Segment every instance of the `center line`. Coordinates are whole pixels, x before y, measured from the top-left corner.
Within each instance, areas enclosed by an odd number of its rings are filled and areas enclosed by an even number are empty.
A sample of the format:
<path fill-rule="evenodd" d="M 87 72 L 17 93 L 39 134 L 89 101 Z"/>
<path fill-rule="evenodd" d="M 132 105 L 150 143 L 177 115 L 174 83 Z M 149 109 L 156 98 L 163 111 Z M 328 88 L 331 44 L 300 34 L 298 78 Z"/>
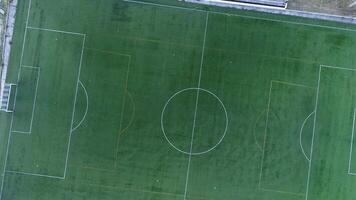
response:
<path fill-rule="evenodd" d="M 192 155 L 192 151 L 194 140 L 195 125 L 196 121 L 197 109 L 199 99 L 199 95 L 201 79 L 202 69 L 204 58 L 205 47 L 205 43 L 206 39 L 208 22 L 209 16 L 209 12 L 207 12 L 206 15 L 205 29 L 203 43 L 202 50 L 200 67 L 198 83 L 195 106 L 195 110 L 194 115 L 192 132 L 191 139 L 190 147 L 190 151 L 187 169 L 185 187 L 184 196 L 184 200 L 186 200 L 187 194 L 188 185 L 189 179 L 190 167 Z"/>

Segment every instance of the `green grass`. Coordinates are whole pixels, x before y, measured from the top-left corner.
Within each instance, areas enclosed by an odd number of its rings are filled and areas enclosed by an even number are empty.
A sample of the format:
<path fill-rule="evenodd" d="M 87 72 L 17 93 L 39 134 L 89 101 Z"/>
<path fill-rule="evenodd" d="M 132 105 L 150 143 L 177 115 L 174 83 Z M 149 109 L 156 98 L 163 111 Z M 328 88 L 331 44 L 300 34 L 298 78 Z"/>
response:
<path fill-rule="evenodd" d="M 341 68 L 355 69 L 356 32 L 351 25 L 219 8 L 203 7 L 183 3 L 158 0 L 154 3 L 178 6 L 170 7 L 112 0 L 102 1 L 78 0 L 74 1 L 32 0 L 26 29 L 29 1 L 19 1 L 16 25 L 7 82 L 18 83 L 14 114 L 0 113 L 0 150 L 1 170 L 5 170 L 0 200 L 60 200 L 64 199 L 85 200 L 222 200 L 242 199 L 247 200 L 319 200 L 352 199 L 355 195 L 356 177 L 349 174 L 350 148 L 355 105 L 356 71 Z M 351 150 L 350 173 L 356 172 L 356 147 Z M 332 68 L 320 65 L 340 67 Z"/>

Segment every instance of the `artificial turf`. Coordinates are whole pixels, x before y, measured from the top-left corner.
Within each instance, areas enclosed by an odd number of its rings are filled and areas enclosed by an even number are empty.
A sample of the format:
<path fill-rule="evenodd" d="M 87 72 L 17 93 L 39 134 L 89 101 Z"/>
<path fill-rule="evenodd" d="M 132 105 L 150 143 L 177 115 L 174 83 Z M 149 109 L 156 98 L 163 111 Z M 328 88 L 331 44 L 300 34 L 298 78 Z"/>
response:
<path fill-rule="evenodd" d="M 16 83 L 16 95 L 13 99 L 15 109 L 12 114 L 0 113 L 1 168 L 4 172 L 2 177 L 1 200 L 58 200 L 62 199 L 85 200 L 223 200 L 317 200 L 354 199 L 356 183 L 356 148 L 352 139 L 354 126 L 356 58 L 356 31 L 353 26 L 282 16 L 208 7 L 201 7 L 185 3 L 165 1 L 141 2 L 77 0 L 73 1 L 29 0 L 19 1 L 14 38 L 7 82 Z"/>

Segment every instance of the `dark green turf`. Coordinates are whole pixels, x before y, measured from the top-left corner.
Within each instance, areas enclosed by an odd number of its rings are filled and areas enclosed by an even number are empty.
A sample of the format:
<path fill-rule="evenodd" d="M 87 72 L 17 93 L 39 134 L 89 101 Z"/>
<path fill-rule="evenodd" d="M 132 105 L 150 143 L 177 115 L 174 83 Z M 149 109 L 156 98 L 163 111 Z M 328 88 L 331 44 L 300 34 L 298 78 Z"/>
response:
<path fill-rule="evenodd" d="M 351 200 L 355 196 L 356 176 L 348 175 L 352 131 L 355 103 L 355 71 L 319 66 L 324 65 L 355 69 L 356 32 L 351 25 L 250 12 L 193 5 L 180 2 L 157 0 L 158 5 L 152 5 L 114 0 L 99 1 L 87 0 L 32 0 L 28 27 L 52 29 L 46 30 L 25 29 L 29 2 L 20 0 L 7 82 L 18 83 L 14 114 L 0 113 L 0 150 L 1 170 L 5 169 L 1 200 L 60 200 L 64 199 L 83 200 L 236 200 L 332 200 L 339 199 Z M 350 173 L 356 172 L 356 145 L 351 154 Z M 10 131 L 28 132 L 31 128 L 31 133 L 18 133 Z M 160 4 L 178 6 L 167 7 Z"/>

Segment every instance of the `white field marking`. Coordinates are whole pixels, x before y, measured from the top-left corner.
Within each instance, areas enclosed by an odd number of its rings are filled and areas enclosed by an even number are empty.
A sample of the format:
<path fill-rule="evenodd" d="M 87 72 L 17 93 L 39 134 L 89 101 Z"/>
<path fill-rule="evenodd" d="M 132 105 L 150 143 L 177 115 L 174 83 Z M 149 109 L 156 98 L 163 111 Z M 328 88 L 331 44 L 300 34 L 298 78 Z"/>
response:
<path fill-rule="evenodd" d="M 268 122 L 270 106 L 271 99 L 271 95 L 273 82 L 271 80 L 270 84 L 270 88 L 268 97 L 268 101 L 266 114 L 266 118 L 264 134 L 263 146 L 262 149 L 263 147 L 261 162 L 261 166 L 259 180 L 258 188 L 261 189 L 261 185 L 263 169 L 263 165 L 265 150 L 266 141 L 267 133 Z"/>
<path fill-rule="evenodd" d="M 258 122 L 262 116 L 267 110 L 268 109 L 266 109 L 262 111 L 258 116 L 254 124 L 253 132 L 255 143 L 260 151 L 263 152 L 263 150 L 262 146 L 258 143 L 256 133 L 256 127 Z"/>
<path fill-rule="evenodd" d="M 81 53 L 79 66 L 77 79 L 77 83 L 74 100 L 73 105 L 72 117 L 70 130 L 70 134 L 68 139 L 67 150 L 65 163 L 64 176 L 63 175 L 64 179 L 66 177 L 68 162 L 70 148 L 71 144 L 72 132 L 73 127 L 74 119 L 76 104 L 78 93 L 78 89 L 80 81 L 80 77 L 82 64 L 83 57 L 85 45 L 86 39 L 86 35 L 84 34 L 83 38 L 82 49 Z"/>
<path fill-rule="evenodd" d="M 339 67 L 324 65 L 320 65 L 320 67 L 329 68 L 336 69 L 345 70 L 352 71 L 356 71 L 356 69 L 345 68 L 343 67 Z"/>
<path fill-rule="evenodd" d="M 335 27 L 331 26 L 322 25 L 305 23 L 281 20 L 264 18 L 237 14 L 233 14 L 215 11 L 207 11 L 199 9 L 193 8 L 188 8 L 184 7 L 167 5 L 155 3 L 142 2 L 133 0 L 122 0 L 125 2 L 154 6 L 159 7 L 171 8 L 175 9 L 186 10 L 201 12 L 208 12 L 214 14 L 218 14 L 227 16 L 231 16 L 244 18 L 251 19 L 267 21 L 296 25 L 307 26 L 313 27 L 330 29 L 334 30 L 345 31 L 356 32 L 356 29 L 342 28 Z"/>
<path fill-rule="evenodd" d="M 45 31 L 54 32 L 68 34 L 79 35 L 85 37 L 85 34 L 81 33 L 66 31 L 59 30 L 53 29 L 43 28 L 37 27 L 27 26 L 28 29 L 35 30 Z"/>
<path fill-rule="evenodd" d="M 316 96 L 315 101 L 314 120 L 313 129 L 312 138 L 312 142 L 310 152 L 310 160 L 308 170 L 307 182 L 305 199 L 308 200 L 309 189 L 310 181 L 311 172 L 312 162 L 313 150 L 315 134 L 316 125 L 317 115 L 317 110 L 319 94 L 320 84 L 320 79 L 321 75 L 322 65 L 320 65 L 319 70 L 317 86 Z"/>
<path fill-rule="evenodd" d="M 348 174 L 354 175 L 355 174 L 351 173 L 351 169 L 352 157 L 353 144 L 354 138 L 355 122 L 356 109 L 354 109 L 353 116 L 352 131 L 351 137 L 350 148 L 349 159 Z"/>
<path fill-rule="evenodd" d="M 262 144 L 261 146 L 257 140 L 256 131 L 256 127 L 258 122 L 263 115 L 267 110 L 268 109 L 266 109 L 262 111 L 257 118 L 254 124 L 253 133 L 256 146 L 257 146 L 261 153 L 262 153 L 263 149 L 262 148 Z M 275 113 L 272 112 L 271 111 L 274 111 L 272 110 L 271 109 L 270 113 L 276 117 Z"/>
<path fill-rule="evenodd" d="M 191 160 L 192 156 L 191 154 L 193 149 L 194 137 L 195 127 L 197 112 L 198 105 L 199 99 L 199 94 L 200 90 L 197 90 L 196 98 L 194 115 L 192 131 L 190 147 L 190 154 L 189 156 L 187 169 L 186 176 L 185 187 L 184 194 L 184 198 L 182 199 L 186 200 L 188 187 L 190 171 Z M 209 17 L 209 13 L 206 13 L 205 29 L 204 33 L 203 44 L 202 49 L 200 66 L 198 84 L 198 88 L 200 88 L 201 80 L 202 70 L 204 59 L 205 47 L 206 41 L 207 29 Z"/>
<path fill-rule="evenodd" d="M 131 62 L 131 56 L 129 56 L 129 59 L 127 68 L 125 81 L 124 92 L 124 97 L 123 102 L 121 108 L 121 115 L 120 119 L 119 132 L 121 132 L 122 128 L 123 119 L 123 115 L 126 102 L 126 99 L 128 84 L 129 75 Z"/>
<path fill-rule="evenodd" d="M 315 89 L 315 87 L 309 86 L 302 84 L 295 83 L 283 81 L 276 80 L 272 80 L 272 82 L 277 83 L 288 85 L 300 87 L 303 87 L 311 89 Z"/>
<path fill-rule="evenodd" d="M 75 97 L 72 118 L 72 124 L 70 128 L 71 130 L 73 125 L 73 120 L 76 100 L 79 81 L 80 71 L 82 63 L 83 54 L 86 35 L 81 33 L 77 33 L 64 31 L 49 29 L 39 28 L 29 27 L 28 24 L 29 15 L 31 7 L 31 1 L 33 0 L 29 0 L 29 7 L 26 24 L 23 43 L 22 52 L 20 60 L 20 66 L 23 66 L 22 65 L 22 61 L 24 53 L 25 41 L 27 33 L 27 29 L 32 29 L 46 31 L 50 31 L 59 33 L 70 34 L 79 35 L 83 36 L 83 43 L 80 60 L 78 72 L 77 84 Z M 8 138 L 6 154 L 6 158 L 4 162 L 4 167 L 2 175 L 2 181 L 0 193 L 0 200 L 2 199 L 2 196 L 4 181 L 9 151 L 9 146 L 11 139 L 11 135 L 13 123 L 13 119 L 14 115 L 12 113 L 12 117 L 10 125 L 9 138 Z M 69 142 L 68 143 L 66 159 L 64 173 L 63 177 L 57 177 L 61 179 L 65 179 L 66 175 L 68 160 L 70 145 L 72 133 L 70 130 L 70 135 L 68 140 Z M 40 176 L 45 177 L 51 177 L 51 176 L 39 174 L 26 173 L 26 175 Z M 15 94 L 14 109 L 15 109 L 17 93 L 17 88 Z M 21 67 L 18 73 L 18 77 L 17 84 L 19 81 L 20 77 Z M 53 178 L 57 178 L 54 175 Z"/>
<path fill-rule="evenodd" d="M 79 81 L 79 83 L 83 89 L 85 93 L 86 99 L 86 109 L 83 117 L 76 127 L 75 127 L 70 131 L 74 132 L 82 123 L 85 119 L 88 111 L 89 105 L 89 100 L 87 91 L 85 87 L 81 81 Z"/>
<path fill-rule="evenodd" d="M 10 173 L 17 174 L 26 175 L 35 176 L 49 178 L 64 180 L 64 178 L 63 177 L 55 176 L 47 175 L 32 173 L 22 172 L 18 171 L 6 170 L 6 173 Z"/>
<path fill-rule="evenodd" d="M 304 156 L 307 160 L 309 163 L 310 161 L 310 157 L 309 159 L 305 152 L 302 144 L 302 135 L 303 129 L 305 125 L 305 124 L 307 121 L 315 112 L 314 111 L 312 112 L 306 117 L 301 126 L 300 131 L 300 142 L 299 140 L 300 144 L 300 147 L 302 152 Z"/>
<path fill-rule="evenodd" d="M 271 80 L 270 83 L 270 88 L 269 92 L 268 101 L 266 112 L 266 116 L 265 131 L 263 145 L 262 156 L 261 161 L 261 165 L 258 188 L 261 190 L 262 190 L 261 184 L 262 184 L 263 165 L 264 159 L 265 150 L 267 137 L 267 133 L 269 117 L 270 107 L 271 100 L 271 96 L 273 84 L 274 83 L 288 85 L 298 87 L 302 87 L 310 89 L 315 89 L 314 87 L 306 86 L 308 85 L 299 84 L 288 82 L 283 81 Z"/>
<path fill-rule="evenodd" d="M 16 101 L 18 89 L 17 86 L 15 90 L 14 103 L 14 112 L 12 112 L 12 114 L 10 124 L 8 137 L 6 150 L 4 162 L 3 167 L 2 178 L 1 182 L 0 195 L 0 200 L 2 199 L 3 190 L 4 186 L 5 173 L 7 165 L 9 150 L 9 148 L 11 140 L 11 133 L 13 124 L 15 108 L 16 106 Z M 31 6 L 32 0 L 29 0 L 27 15 L 25 26 L 23 41 L 21 54 L 20 61 L 20 65 L 17 78 L 17 85 L 20 79 L 21 69 L 21 67 L 23 59 L 24 52 L 26 39 L 27 34 L 27 30 L 29 19 L 30 12 L 31 10 Z"/>
<path fill-rule="evenodd" d="M 84 34 L 82 35 L 84 35 L 83 39 L 82 48 L 80 59 L 79 67 L 78 72 L 77 82 L 75 94 L 73 110 L 72 114 L 72 118 L 69 137 L 68 142 L 66 157 L 64 170 L 64 174 L 62 178 L 65 179 L 67 170 L 68 160 L 70 147 L 72 134 L 72 130 L 74 118 L 75 107 L 78 90 L 80 79 L 79 81 L 82 62 L 84 51 L 84 47 L 86 39 L 86 35 Z M 36 174 L 26 173 L 27 175 L 42 176 L 46 177 L 47 175 Z M 65 32 L 59 32 L 58 30 L 58 33 L 63 33 L 68 34 Z M 16 131 L 16 133 L 21 133 L 21 132 L 22 131 Z M 40 30 L 47 31 L 44 29 L 38 29 Z M 25 133 L 26 132 L 22 132 L 23 133 Z M 6 158 L 8 156 L 7 154 Z M 10 132 L 12 132 L 11 130 Z M 17 90 L 16 91 L 17 93 Z"/>
<path fill-rule="evenodd" d="M 129 54 L 128 59 L 128 64 L 126 74 L 125 84 L 124 87 L 123 100 L 121 108 L 121 113 L 119 127 L 119 132 L 116 143 L 115 151 L 115 160 L 117 161 L 119 150 L 119 145 L 122 132 L 122 126 L 125 106 L 126 104 L 126 97 L 128 89 L 128 82 L 130 70 L 131 62 L 131 57 Z M 115 169 L 117 166 L 117 162 L 115 162 Z M 121 55 L 123 54 L 118 54 Z"/>
<path fill-rule="evenodd" d="M 94 48 L 89 47 L 85 47 L 86 50 L 98 51 L 99 52 L 111 54 L 123 56 L 129 57 L 129 59 L 131 59 L 131 55 L 130 54 L 126 54 L 114 51 L 105 50 Z"/>
<path fill-rule="evenodd" d="M 94 48 L 89 47 L 85 47 L 86 50 L 98 51 L 99 52 L 111 54 L 122 56 L 124 56 L 128 57 L 129 60 L 127 68 L 128 68 L 126 74 L 127 72 L 126 79 L 126 84 L 125 89 L 127 92 L 127 86 L 129 75 L 129 70 L 131 66 L 131 55 L 118 52 L 105 50 Z M 124 119 L 120 119 L 120 123 L 119 134 L 118 138 L 117 145 L 118 146 L 120 138 L 121 135 L 123 131 L 121 130 L 122 124 L 122 120 Z M 116 159 L 117 157 L 118 147 L 116 147 Z M 123 110 L 122 108 L 121 115 L 122 117 L 123 115 Z M 123 107 L 125 106 L 123 102 L 123 106 Z M 126 98 L 125 98 L 124 101 L 123 101 L 124 103 Z M 126 95 L 124 95 L 125 97 L 126 97 Z M 116 166 L 116 161 L 115 164 Z"/>
<path fill-rule="evenodd" d="M 30 126 L 30 134 L 32 133 L 32 129 L 33 123 L 34 115 L 36 104 L 38 91 L 38 87 L 40 78 L 40 73 L 41 69 L 39 67 L 38 69 L 38 73 L 35 91 L 35 95 L 34 99 L 32 112 Z"/>
<path fill-rule="evenodd" d="M 274 192 L 284 194 L 286 194 L 300 196 L 305 196 L 305 194 L 301 193 L 297 193 L 284 191 L 269 189 L 264 188 L 260 188 L 260 190 L 270 192 Z"/>
<path fill-rule="evenodd" d="M 26 68 L 35 69 L 37 70 L 37 79 L 36 83 L 35 94 L 33 102 L 32 111 L 31 115 L 30 126 L 29 131 L 22 131 L 16 130 L 12 130 L 12 132 L 17 133 L 31 134 L 32 132 L 32 130 L 34 115 L 36 105 L 38 90 L 39 81 L 40 77 L 40 68 L 38 67 L 26 66 L 22 65 L 22 67 Z"/>
<path fill-rule="evenodd" d="M 184 154 L 189 155 L 201 155 L 209 152 L 213 150 L 222 142 L 226 135 L 228 127 L 229 120 L 226 108 L 221 99 L 216 95 L 210 91 L 205 89 L 199 88 L 186 88 L 184 89 L 179 91 L 174 94 L 168 99 L 163 108 L 161 114 L 161 129 L 166 140 L 169 144 L 171 146 L 176 150 Z M 219 101 L 218 102 L 222 105 L 221 106 L 225 114 L 226 123 L 225 124 L 225 128 L 223 133 L 221 137 L 217 143 L 209 149 L 199 152 L 190 152 L 179 149 L 178 147 L 173 144 L 173 143 L 168 137 L 165 130 L 164 126 L 164 122 L 163 122 L 165 111 L 170 101 L 178 95 L 182 93 L 191 90 L 197 90 L 205 92 L 209 94 Z"/>
<path fill-rule="evenodd" d="M 306 191 L 306 199 L 304 200 L 308 200 L 309 189 L 311 172 L 312 161 L 313 149 L 315 132 L 317 115 L 317 106 L 319 93 L 320 83 L 321 72 L 322 68 L 328 68 L 341 70 L 352 71 L 356 71 L 356 69 L 352 69 L 348 68 L 339 67 L 324 65 L 320 65 L 318 79 L 318 84 L 317 88 L 315 110 L 314 121 L 313 130 L 312 143 L 310 155 L 310 160 L 309 165 L 307 182 Z M 356 173 L 348 173 L 351 175 L 356 175 Z"/>
<path fill-rule="evenodd" d="M 25 68 L 38 69 L 40 68 L 38 67 L 37 67 L 26 65 L 22 65 L 21 67 Z"/>
<path fill-rule="evenodd" d="M 26 131 L 28 132 L 24 131 L 20 131 L 12 130 L 11 133 L 15 133 L 26 134 L 30 135 L 30 132 Z"/>
<path fill-rule="evenodd" d="M 125 92 L 128 92 L 127 91 L 127 86 L 129 77 L 129 73 L 131 65 L 131 55 L 118 52 L 114 51 L 111 51 L 94 48 L 89 47 L 85 47 L 86 50 L 96 51 L 104 53 L 128 57 L 129 61 L 128 62 L 126 74 L 125 88 Z M 123 133 L 126 128 L 124 129 L 122 129 L 123 113 L 123 107 L 125 107 L 126 97 L 126 93 L 124 95 L 124 100 L 122 106 L 121 112 L 121 116 L 119 128 L 119 134 L 116 147 L 115 158 L 117 158 L 118 147 L 120 138 L 122 133 Z M 115 164 L 116 166 L 116 161 Z"/>
<path fill-rule="evenodd" d="M 132 113 L 134 114 L 132 114 L 129 122 L 127 126 L 121 130 L 121 134 L 122 134 L 128 130 L 128 129 L 132 124 L 134 120 L 135 117 L 136 107 L 134 100 L 131 93 L 127 91 L 127 95 L 129 98 L 133 106 L 132 109 Z"/>

